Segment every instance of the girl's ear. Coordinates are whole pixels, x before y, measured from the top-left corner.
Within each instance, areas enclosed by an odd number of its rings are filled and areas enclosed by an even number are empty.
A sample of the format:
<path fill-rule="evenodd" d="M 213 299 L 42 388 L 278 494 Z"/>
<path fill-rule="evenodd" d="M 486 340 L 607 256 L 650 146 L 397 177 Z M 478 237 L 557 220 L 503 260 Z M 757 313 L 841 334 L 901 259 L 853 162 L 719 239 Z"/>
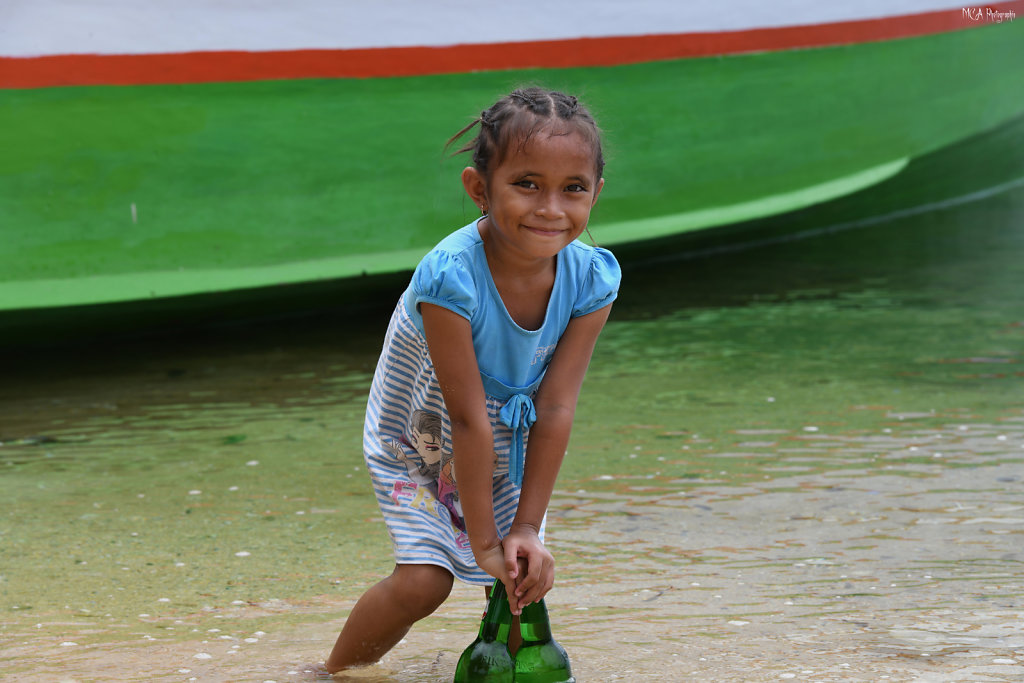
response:
<path fill-rule="evenodd" d="M 488 209 L 488 204 L 486 188 L 486 182 L 482 174 L 475 167 L 466 167 L 461 174 L 461 178 L 466 192 L 472 200 L 482 212 L 486 213 Z"/>

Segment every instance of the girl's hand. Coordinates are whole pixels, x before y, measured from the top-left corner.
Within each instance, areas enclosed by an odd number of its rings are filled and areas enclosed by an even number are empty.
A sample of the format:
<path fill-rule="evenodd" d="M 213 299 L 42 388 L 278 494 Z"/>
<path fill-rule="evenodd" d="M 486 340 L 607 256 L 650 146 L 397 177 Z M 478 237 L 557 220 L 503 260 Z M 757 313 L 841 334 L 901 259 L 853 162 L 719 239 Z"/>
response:
<path fill-rule="evenodd" d="M 521 611 L 515 602 L 515 597 L 516 584 L 506 566 L 505 555 L 501 544 L 480 550 L 474 549 L 474 557 L 479 567 L 493 577 L 499 579 L 505 586 L 513 614 L 518 615 Z"/>
<path fill-rule="evenodd" d="M 514 614 L 518 614 L 522 608 L 543 598 L 553 585 L 554 579 L 554 558 L 540 540 L 536 529 L 528 526 L 514 526 L 502 542 L 504 553 L 504 567 L 515 584 L 514 590 L 509 590 L 510 603 Z"/>

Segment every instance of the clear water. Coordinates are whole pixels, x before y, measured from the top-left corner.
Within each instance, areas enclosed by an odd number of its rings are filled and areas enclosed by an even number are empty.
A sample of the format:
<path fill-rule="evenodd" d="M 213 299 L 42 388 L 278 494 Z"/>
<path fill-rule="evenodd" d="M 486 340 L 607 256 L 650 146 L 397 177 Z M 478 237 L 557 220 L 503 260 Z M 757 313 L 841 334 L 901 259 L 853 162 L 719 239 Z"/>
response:
<path fill-rule="evenodd" d="M 549 515 L 550 544 L 559 563 L 558 584 L 548 600 L 556 637 L 568 648 L 578 680 L 1020 680 L 1024 670 L 1024 186 L 805 239 L 687 259 L 665 259 L 663 248 L 630 257 L 624 287 L 583 388 L 574 435 Z M 64 349 L 8 359 L 0 399 L 0 669 L 14 680 L 308 680 L 332 644 L 353 599 L 391 568 L 390 550 L 361 462 L 361 421 L 366 392 L 392 300 L 363 313 L 204 332 L 181 338 Z M 483 603 L 481 591 L 458 585 L 450 601 L 383 661 L 354 678 L 378 681 L 450 681 L 460 652 L 474 637 Z M 1024 165 L 1009 163 L 986 187 L 1017 178 Z M 811 228 L 829 226 L 827 212 L 797 217 Z M 884 198 L 858 205 L 868 215 L 883 213 Z"/>

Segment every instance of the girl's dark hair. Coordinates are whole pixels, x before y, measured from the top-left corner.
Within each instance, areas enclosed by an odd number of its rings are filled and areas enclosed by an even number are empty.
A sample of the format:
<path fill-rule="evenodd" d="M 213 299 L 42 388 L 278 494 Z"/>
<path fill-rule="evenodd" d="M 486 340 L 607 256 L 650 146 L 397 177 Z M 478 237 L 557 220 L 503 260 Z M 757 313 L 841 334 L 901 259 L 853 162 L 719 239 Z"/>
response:
<path fill-rule="evenodd" d="M 560 122 L 566 128 L 558 134 L 580 133 L 592 147 L 598 179 L 602 177 L 604 165 L 599 129 L 592 115 L 575 97 L 561 92 L 532 87 L 516 90 L 499 100 L 476 119 L 453 136 L 446 145 L 446 149 L 461 139 L 475 127 L 479 125 L 478 134 L 455 153 L 472 152 L 473 166 L 486 177 L 491 169 L 500 164 L 511 145 L 517 144 L 522 148 L 538 130 Z"/>

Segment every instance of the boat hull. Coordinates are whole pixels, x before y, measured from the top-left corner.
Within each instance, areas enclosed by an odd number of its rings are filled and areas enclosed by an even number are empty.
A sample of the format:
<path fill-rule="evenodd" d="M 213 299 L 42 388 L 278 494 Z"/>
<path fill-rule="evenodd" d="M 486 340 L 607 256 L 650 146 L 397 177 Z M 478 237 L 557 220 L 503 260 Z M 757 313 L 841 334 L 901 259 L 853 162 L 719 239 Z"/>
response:
<path fill-rule="evenodd" d="M 608 149 L 607 186 L 592 219 L 592 235 L 605 246 L 628 244 L 786 213 L 862 190 L 900 173 L 909 161 L 1004 123 L 1024 111 L 1024 22 L 1011 22 L 899 39 L 804 49 L 574 68 L 523 69 L 381 78 L 314 78 L 208 83 L 19 88 L 0 91 L 0 134 L 6 154 L 0 160 L 5 249 L 0 252 L 0 310 L 35 310 L 260 290 L 270 287 L 395 273 L 411 269 L 429 246 L 473 217 L 456 178 L 466 159 L 446 156 L 443 142 L 485 104 L 517 84 L 537 83 L 578 93 L 592 106 L 604 129 Z"/>

